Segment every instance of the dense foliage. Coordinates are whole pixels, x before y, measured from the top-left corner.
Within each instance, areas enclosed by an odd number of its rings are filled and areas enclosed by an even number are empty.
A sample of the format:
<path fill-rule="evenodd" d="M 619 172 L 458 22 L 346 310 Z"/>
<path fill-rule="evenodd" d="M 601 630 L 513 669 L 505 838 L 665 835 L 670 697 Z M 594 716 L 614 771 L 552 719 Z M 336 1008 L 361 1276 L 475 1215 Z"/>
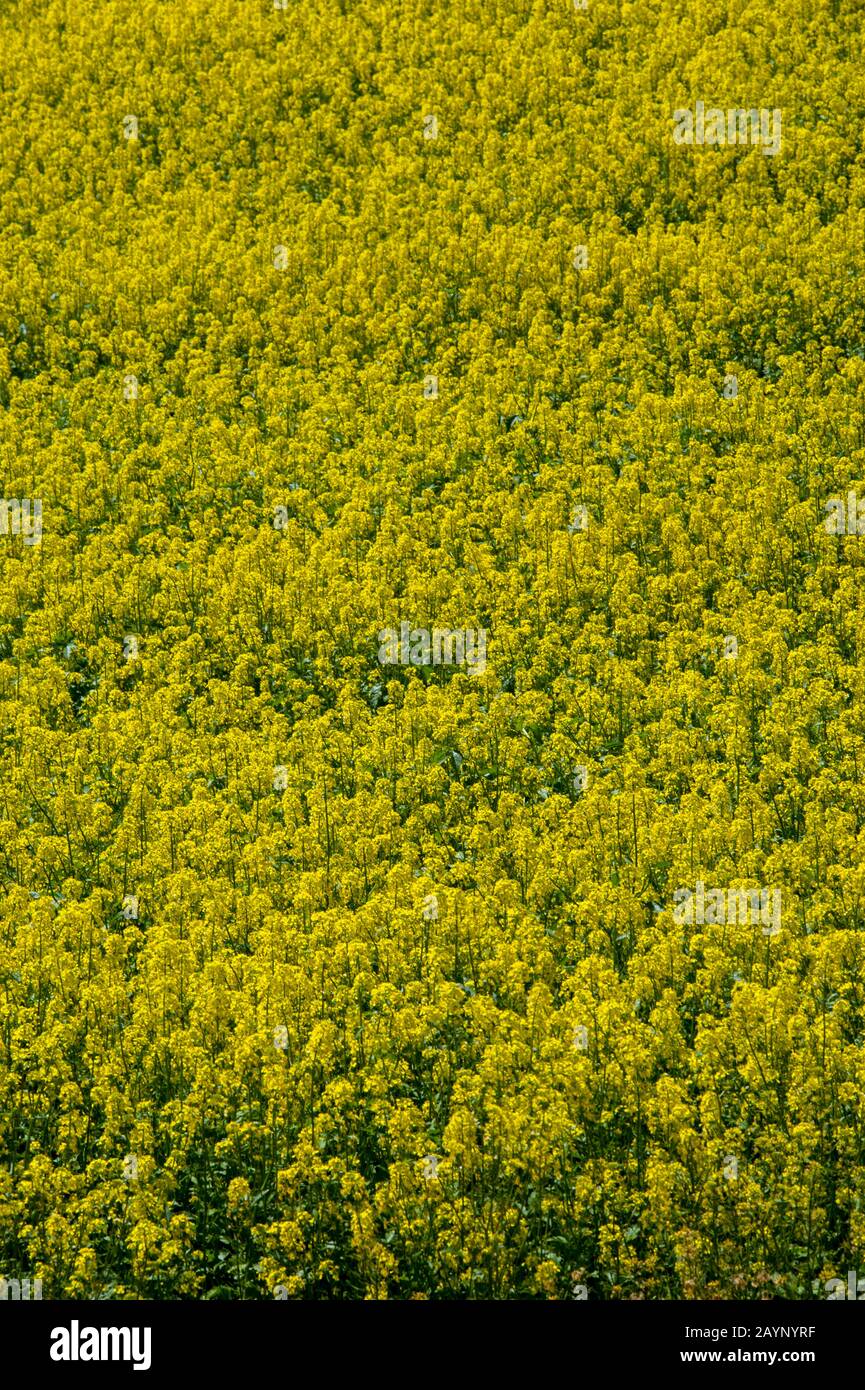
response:
<path fill-rule="evenodd" d="M 0 1274 L 42 1278 L 45 1297 L 568 1298 L 799 1297 L 865 1259 L 865 711 L 863 536 L 827 532 L 826 501 L 865 488 L 865 82 L 862 8 L 856 1 L 587 0 L 287 0 L 11 2 L 0 13 L 0 418 L 5 499 L 42 499 L 42 541 L 0 533 Z M 781 151 L 675 145 L 671 113 L 694 102 L 782 110 Z M 487 669 L 379 664 L 379 630 L 404 623 L 487 631 Z M 675 919 L 674 891 L 697 884 L 781 888 L 783 925 Z"/>

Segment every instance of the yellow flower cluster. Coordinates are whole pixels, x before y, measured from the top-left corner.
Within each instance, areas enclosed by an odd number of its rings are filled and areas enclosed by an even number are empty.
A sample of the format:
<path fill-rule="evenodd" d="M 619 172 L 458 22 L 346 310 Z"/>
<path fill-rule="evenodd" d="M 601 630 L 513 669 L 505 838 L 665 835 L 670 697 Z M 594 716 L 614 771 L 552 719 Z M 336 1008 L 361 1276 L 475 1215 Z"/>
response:
<path fill-rule="evenodd" d="M 39 1279 L 48 1298 L 703 1298 L 811 1297 L 813 1284 L 865 1262 L 865 540 L 855 519 L 865 488 L 865 106 L 858 7 L 761 0 L 720 9 L 690 0 L 435 0 L 415 7 L 378 0 L 185 0 L 46 4 L 0 13 L 0 402 L 4 499 L 0 551 L 0 1276 Z M 677 140 L 674 112 L 779 112 L 778 147 Z M 826 527 L 830 501 L 844 498 L 845 527 Z M 758 907 L 780 903 L 779 931 Z"/>

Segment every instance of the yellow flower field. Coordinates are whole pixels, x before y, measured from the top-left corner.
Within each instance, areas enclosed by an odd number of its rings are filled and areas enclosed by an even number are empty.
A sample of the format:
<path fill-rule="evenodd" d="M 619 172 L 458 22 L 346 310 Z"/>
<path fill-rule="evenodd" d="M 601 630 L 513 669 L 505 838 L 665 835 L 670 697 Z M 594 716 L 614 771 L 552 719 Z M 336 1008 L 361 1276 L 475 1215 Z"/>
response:
<path fill-rule="evenodd" d="M 91 0 L 10 1 L 0 13 L 0 447 L 0 1277 L 41 1281 L 44 1299 L 811 1299 L 865 1260 L 865 24 L 859 3 L 564 0 Z"/>

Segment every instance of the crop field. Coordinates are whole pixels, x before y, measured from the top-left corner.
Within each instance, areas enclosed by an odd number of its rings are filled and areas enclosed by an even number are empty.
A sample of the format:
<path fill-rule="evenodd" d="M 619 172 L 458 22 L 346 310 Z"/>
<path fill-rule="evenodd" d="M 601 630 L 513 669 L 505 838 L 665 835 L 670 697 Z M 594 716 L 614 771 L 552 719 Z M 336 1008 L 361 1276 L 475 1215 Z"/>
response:
<path fill-rule="evenodd" d="M 865 13 L 864 0 L 274 0 L 5 0 L 0 17 L 0 1273 L 58 1300 L 740 1300 L 825 1298 L 865 1262 Z"/>

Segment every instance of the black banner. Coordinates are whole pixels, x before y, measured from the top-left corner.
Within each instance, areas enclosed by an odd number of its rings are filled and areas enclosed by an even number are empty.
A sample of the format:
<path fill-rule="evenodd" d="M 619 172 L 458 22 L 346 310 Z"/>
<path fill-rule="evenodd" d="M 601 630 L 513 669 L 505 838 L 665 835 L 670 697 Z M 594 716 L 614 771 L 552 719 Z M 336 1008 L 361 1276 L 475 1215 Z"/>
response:
<path fill-rule="evenodd" d="M 741 1367 L 760 1367 L 770 1386 L 778 1375 L 807 1372 L 816 1384 L 848 1368 L 859 1346 L 863 1327 L 862 1314 L 835 1304 L 861 1300 L 838 1296 L 824 1301 L 675 1303 L 622 1302 L 446 1303 L 301 1303 L 0 1302 L 6 1374 L 37 1374 L 49 1384 L 86 1383 L 96 1379 L 134 1377 L 133 1384 L 172 1375 L 214 1376 L 221 1385 L 231 1376 L 265 1375 L 269 1368 L 307 1379 L 311 1363 L 327 1386 L 335 1376 L 356 1376 L 366 1361 L 369 1369 L 389 1367 L 387 1378 L 442 1382 L 458 1370 L 460 1385 L 474 1373 L 487 1379 L 495 1366 L 511 1372 L 528 1356 L 539 1374 L 571 1364 L 575 1375 L 592 1364 L 595 1374 L 658 1373 L 698 1384 L 708 1368 L 734 1373 Z"/>

